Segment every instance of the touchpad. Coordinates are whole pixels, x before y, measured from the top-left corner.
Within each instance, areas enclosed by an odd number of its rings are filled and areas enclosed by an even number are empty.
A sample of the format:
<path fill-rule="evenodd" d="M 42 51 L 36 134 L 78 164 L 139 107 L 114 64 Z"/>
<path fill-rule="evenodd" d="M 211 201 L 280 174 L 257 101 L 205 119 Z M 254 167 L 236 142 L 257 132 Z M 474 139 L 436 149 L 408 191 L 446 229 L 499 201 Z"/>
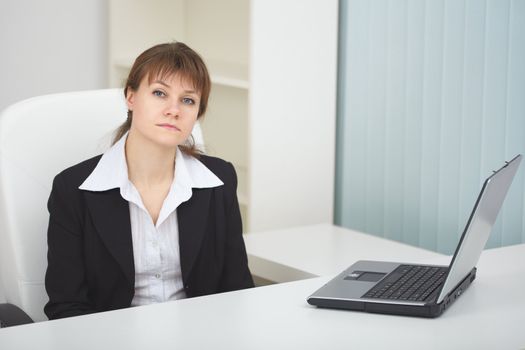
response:
<path fill-rule="evenodd" d="M 383 273 L 364 271 L 354 271 L 343 279 L 348 280 L 356 280 L 366 282 L 376 282 L 382 279 L 386 274 L 387 273 Z"/>

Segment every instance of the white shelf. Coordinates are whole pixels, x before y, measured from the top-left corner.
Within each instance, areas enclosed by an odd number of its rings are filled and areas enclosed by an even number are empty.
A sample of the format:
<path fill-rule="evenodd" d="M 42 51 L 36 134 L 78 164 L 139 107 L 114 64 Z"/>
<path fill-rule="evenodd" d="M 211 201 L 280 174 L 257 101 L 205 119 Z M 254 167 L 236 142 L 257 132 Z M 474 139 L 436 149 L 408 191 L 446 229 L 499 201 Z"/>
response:
<path fill-rule="evenodd" d="M 244 89 L 249 89 L 250 84 L 248 77 L 248 67 L 247 65 L 217 60 L 207 60 L 206 64 L 209 70 L 212 83 L 223 86 Z M 120 57 L 115 59 L 113 63 L 114 67 L 120 71 L 128 72 L 131 68 L 134 58 L 130 56 L 128 57 Z"/>
<path fill-rule="evenodd" d="M 250 85 L 248 75 L 248 66 L 246 65 L 235 63 L 216 60 L 207 60 L 206 64 L 210 72 L 211 79 L 214 84 L 231 87 L 243 89 L 249 89 Z"/>

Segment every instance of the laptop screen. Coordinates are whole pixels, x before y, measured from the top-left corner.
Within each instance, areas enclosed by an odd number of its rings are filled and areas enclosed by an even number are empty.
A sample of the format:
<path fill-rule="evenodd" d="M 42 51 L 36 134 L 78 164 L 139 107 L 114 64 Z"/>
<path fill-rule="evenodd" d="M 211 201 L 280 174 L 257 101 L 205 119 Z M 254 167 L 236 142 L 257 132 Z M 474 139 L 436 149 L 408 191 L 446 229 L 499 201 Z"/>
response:
<path fill-rule="evenodd" d="M 509 162 L 485 180 L 481 191 L 466 226 L 454 255 L 450 265 L 448 274 L 442 289 L 436 302 L 440 303 L 476 265 L 483 249 L 487 241 L 512 181 L 521 161 L 522 156 L 518 155 Z"/>

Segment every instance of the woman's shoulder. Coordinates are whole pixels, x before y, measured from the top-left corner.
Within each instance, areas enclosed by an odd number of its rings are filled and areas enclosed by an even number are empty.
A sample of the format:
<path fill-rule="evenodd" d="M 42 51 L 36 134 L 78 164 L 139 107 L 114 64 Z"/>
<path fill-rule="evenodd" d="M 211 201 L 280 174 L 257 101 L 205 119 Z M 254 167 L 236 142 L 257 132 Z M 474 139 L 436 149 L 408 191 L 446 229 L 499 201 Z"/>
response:
<path fill-rule="evenodd" d="M 197 158 L 197 159 L 207 166 L 210 166 L 220 168 L 226 168 L 231 166 L 231 163 L 227 161 L 220 158 L 203 154 Z"/>
<path fill-rule="evenodd" d="M 218 177 L 225 183 L 229 183 L 233 180 L 236 181 L 236 175 L 235 170 L 233 164 L 227 161 L 217 157 L 205 155 L 200 155 L 198 159 L 201 162 Z"/>
<path fill-rule="evenodd" d="M 55 179 L 61 179 L 72 185 L 77 187 L 81 185 L 85 180 L 93 171 L 99 162 L 102 155 L 98 155 L 96 156 L 69 167 L 65 169 L 56 175 Z"/>

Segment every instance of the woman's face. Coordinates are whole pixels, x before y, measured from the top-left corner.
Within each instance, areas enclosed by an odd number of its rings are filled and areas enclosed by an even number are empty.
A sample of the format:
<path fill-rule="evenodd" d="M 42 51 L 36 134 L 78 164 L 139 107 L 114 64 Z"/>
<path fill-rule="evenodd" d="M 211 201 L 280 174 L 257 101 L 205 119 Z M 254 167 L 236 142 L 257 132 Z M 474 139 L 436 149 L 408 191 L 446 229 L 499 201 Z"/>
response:
<path fill-rule="evenodd" d="M 126 98 L 128 109 L 132 111 L 132 120 L 130 133 L 136 133 L 147 140 L 164 147 L 173 148 L 183 143 L 189 136 L 197 119 L 199 109 L 200 93 L 195 91 L 191 82 L 181 79 L 179 75 L 174 75 L 166 78 L 153 79 L 150 84 L 148 77 L 144 77 L 136 91 L 129 90 Z"/>

